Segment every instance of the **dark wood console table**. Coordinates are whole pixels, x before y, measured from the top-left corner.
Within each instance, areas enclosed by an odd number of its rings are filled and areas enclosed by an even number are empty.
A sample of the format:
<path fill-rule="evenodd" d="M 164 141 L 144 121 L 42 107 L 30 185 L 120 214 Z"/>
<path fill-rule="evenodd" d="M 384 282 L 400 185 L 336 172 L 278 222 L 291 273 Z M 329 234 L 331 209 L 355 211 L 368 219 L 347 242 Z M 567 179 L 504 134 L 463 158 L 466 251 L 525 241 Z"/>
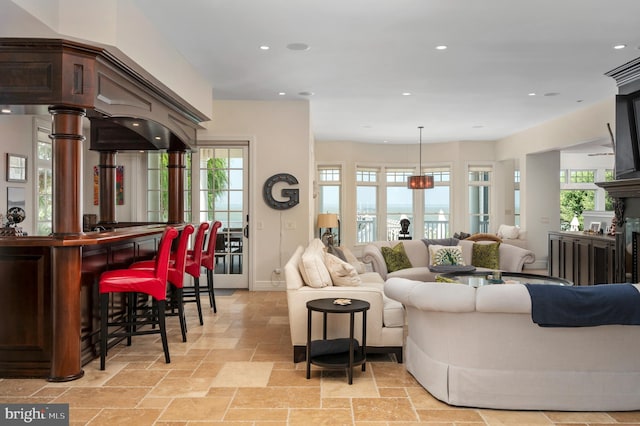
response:
<path fill-rule="evenodd" d="M 611 283 L 616 282 L 615 271 L 616 237 L 578 232 L 548 232 L 548 272 L 550 276 L 558 277 L 573 281 L 575 285 L 589 285 Z"/>

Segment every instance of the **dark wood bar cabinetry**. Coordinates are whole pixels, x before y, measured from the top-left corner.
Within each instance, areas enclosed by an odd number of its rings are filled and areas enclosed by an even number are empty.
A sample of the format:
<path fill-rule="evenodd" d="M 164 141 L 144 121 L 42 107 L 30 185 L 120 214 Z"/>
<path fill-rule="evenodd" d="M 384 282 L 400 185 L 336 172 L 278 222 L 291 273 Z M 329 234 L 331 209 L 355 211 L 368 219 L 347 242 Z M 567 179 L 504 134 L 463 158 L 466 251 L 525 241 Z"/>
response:
<path fill-rule="evenodd" d="M 589 285 L 611 283 L 615 282 L 615 263 L 616 241 L 615 237 L 579 232 L 548 232 L 548 263 L 549 275 L 567 279 L 571 281 L 576 285 Z"/>
<path fill-rule="evenodd" d="M 156 226 L 136 227 L 61 239 L 50 237 L 17 237 L 0 239 L 0 283 L 2 290 L 0 305 L 0 377 L 34 377 L 51 378 L 54 359 L 54 341 L 64 336 L 68 339 L 79 340 L 80 354 L 70 354 L 69 358 L 80 357 L 82 365 L 99 356 L 99 334 L 100 326 L 98 280 L 101 273 L 106 270 L 126 267 L 134 261 L 153 258 L 165 226 Z M 81 258 L 80 283 L 80 306 L 55 307 L 54 303 L 56 258 L 60 249 L 80 248 Z M 58 322 L 55 316 L 72 309 L 80 309 L 79 336 L 76 331 L 57 329 Z M 112 300 L 110 315 L 119 315 L 124 305 L 117 297 Z M 77 346 L 75 342 L 67 347 L 74 351 Z"/>

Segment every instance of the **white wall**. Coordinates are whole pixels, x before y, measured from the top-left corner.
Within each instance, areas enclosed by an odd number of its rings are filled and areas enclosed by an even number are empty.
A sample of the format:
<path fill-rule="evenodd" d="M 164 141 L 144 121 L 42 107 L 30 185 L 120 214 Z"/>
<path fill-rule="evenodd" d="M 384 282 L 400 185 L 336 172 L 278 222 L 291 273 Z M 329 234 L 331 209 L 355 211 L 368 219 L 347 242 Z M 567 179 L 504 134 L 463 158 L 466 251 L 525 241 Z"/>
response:
<path fill-rule="evenodd" d="M 3 216 L 3 222 L 0 226 L 6 224 L 7 202 L 7 187 L 25 188 L 25 210 L 26 216 L 25 221 L 20 224 L 24 231 L 33 236 L 35 224 L 35 192 L 31 189 L 35 184 L 36 175 L 34 165 L 34 155 L 33 130 L 34 122 L 32 116 L 14 116 L 0 115 L 0 133 L 1 137 L 0 148 L 0 212 Z M 9 182 L 6 181 L 6 153 L 17 154 L 27 156 L 27 183 Z"/>
<path fill-rule="evenodd" d="M 560 154 L 557 150 L 535 154 L 528 154 L 526 158 L 526 168 L 522 172 L 521 192 L 524 188 L 529 196 L 526 207 L 522 213 L 527 217 L 527 247 L 536 254 L 536 263 L 530 267 L 537 268 L 546 268 L 548 257 L 548 232 L 560 230 L 560 204 L 559 187 Z"/>
<path fill-rule="evenodd" d="M 271 272 L 276 268 L 282 268 L 298 245 L 306 245 L 312 237 L 313 192 L 312 187 L 312 140 L 310 134 L 310 115 L 308 101 L 213 101 L 213 120 L 206 125 L 206 129 L 198 132 L 198 144 L 206 146 L 216 142 L 235 141 L 249 141 L 250 239 L 250 289 L 258 290 L 284 289 L 281 276 L 274 279 Z M 263 201 L 262 188 L 266 179 L 277 173 L 290 173 L 299 180 L 300 204 L 291 209 L 282 211 L 272 209 Z M 278 186 L 274 192 L 276 197 L 282 187 Z"/>

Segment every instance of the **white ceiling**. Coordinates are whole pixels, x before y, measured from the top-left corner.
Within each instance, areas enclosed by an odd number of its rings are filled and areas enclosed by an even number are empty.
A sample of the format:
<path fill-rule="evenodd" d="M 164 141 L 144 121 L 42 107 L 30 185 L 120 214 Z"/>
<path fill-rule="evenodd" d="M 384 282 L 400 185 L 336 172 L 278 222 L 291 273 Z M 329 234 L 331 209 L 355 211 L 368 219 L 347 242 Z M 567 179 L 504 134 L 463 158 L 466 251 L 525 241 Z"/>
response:
<path fill-rule="evenodd" d="M 212 83 L 214 99 L 271 100 L 310 100 L 312 127 L 316 140 L 348 140 L 375 143 L 418 143 L 418 125 L 424 125 L 423 142 L 498 139 L 613 96 L 617 91 L 615 82 L 604 73 L 640 55 L 640 0 L 179 0 L 133 0 L 164 36 Z M 309 50 L 299 51 L 287 49 L 288 43 L 308 43 Z M 626 49 L 614 50 L 616 44 L 627 44 Z M 437 45 L 448 45 L 447 50 L 435 50 Z M 270 45 L 270 50 L 260 50 L 261 45 Z M 298 94 L 313 91 L 311 97 Z"/>
<path fill-rule="evenodd" d="M 614 80 L 602 74 L 640 55 L 640 0 L 207 0 L 134 0 L 171 43 L 213 84 L 215 99 L 275 100 L 280 99 L 307 99 L 311 102 L 312 130 L 317 140 L 348 140 L 376 143 L 417 143 L 419 125 L 425 126 L 422 141 L 489 140 L 503 137 L 612 96 L 617 92 Z M 291 43 L 307 43 L 311 49 L 296 52 L 285 47 Z M 626 49 L 614 50 L 616 44 L 627 44 Z M 437 45 L 448 45 L 448 50 L 435 50 Z M 312 96 L 299 96 L 302 91 L 313 92 Z M 259 50 L 260 45 L 270 45 L 270 50 Z"/>

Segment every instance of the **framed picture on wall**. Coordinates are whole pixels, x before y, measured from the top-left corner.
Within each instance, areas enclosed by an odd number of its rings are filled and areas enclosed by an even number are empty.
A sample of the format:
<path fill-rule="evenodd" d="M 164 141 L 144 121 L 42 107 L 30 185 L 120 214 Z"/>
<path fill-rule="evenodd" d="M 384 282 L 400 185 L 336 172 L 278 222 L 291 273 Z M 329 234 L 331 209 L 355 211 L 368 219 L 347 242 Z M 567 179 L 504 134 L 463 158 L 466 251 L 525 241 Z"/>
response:
<path fill-rule="evenodd" d="M 596 233 L 597 233 L 600 231 L 601 223 L 599 222 L 591 222 L 590 225 L 590 231 Z"/>
<path fill-rule="evenodd" d="M 7 153 L 6 156 L 6 180 L 9 182 L 27 182 L 27 157 L 22 155 Z"/>

